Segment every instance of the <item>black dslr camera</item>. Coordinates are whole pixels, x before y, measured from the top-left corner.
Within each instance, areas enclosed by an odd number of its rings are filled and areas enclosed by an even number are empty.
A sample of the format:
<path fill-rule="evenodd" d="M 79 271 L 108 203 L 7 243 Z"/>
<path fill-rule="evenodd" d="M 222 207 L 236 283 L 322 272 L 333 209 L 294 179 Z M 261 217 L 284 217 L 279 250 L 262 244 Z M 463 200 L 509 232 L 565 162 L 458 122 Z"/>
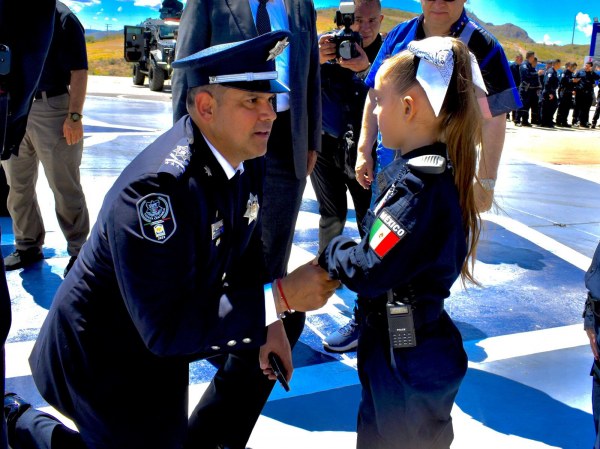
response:
<path fill-rule="evenodd" d="M 354 2 L 341 2 L 338 11 L 336 11 L 335 22 L 338 28 L 344 25 L 344 28 L 335 32 L 330 41 L 336 44 L 336 56 L 346 60 L 360 56 L 360 53 L 356 50 L 355 45 L 362 45 L 362 39 L 359 33 L 353 31 L 350 27 L 354 22 Z"/>

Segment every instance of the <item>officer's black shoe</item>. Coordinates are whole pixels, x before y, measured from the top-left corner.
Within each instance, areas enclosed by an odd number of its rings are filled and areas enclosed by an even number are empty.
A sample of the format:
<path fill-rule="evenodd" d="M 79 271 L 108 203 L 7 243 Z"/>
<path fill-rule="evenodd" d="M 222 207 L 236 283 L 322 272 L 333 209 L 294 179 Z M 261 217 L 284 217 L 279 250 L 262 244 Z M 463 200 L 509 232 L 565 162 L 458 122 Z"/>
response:
<path fill-rule="evenodd" d="M 6 393 L 4 397 L 4 416 L 6 420 L 8 429 L 9 437 L 14 430 L 17 420 L 25 411 L 32 406 L 19 396 L 13 393 Z"/>
<path fill-rule="evenodd" d="M 73 266 L 77 258 L 77 256 L 71 256 L 67 265 L 64 271 L 63 277 L 67 278 L 66 277 L 67 275 Z"/>
<path fill-rule="evenodd" d="M 532 124 L 526 121 L 525 120 L 522 124 L 522 126 L 528 127 L 532 127 Z"/>
<path fill-rule="evenodd" d="M 515 122 L 515 124 L 517 127 L 521 127 L 523 125 L 519 122 Z"/>
<path fill-rule="evenodd" d="M 36 247 L 32 247 L 25 250 L 16 250 L 8 256 L 4 258 L 4 263 L 6 271 L 9 271 L 29 266 L 45 258 L 44 257 L 41 249 Z"/>
<path fill-rule="evenodd" d="M 593 122 L 591 126 L 592 129 L 595 129 L 596 127 L 596 123 Z"/>

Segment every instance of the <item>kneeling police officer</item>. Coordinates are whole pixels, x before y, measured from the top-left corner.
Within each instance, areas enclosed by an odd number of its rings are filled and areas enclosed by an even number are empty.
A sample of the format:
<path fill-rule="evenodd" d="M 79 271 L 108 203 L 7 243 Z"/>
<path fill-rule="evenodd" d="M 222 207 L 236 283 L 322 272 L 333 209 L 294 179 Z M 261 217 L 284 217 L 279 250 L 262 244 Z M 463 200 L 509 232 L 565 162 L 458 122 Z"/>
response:
<path fill-rule="evenodd" d="M 236 427 L 229 417 L 243 397 L 239 392 L 241 375 L 216 373 L 219 383 L 207 390 L 217 423 L 210 435 L 193 433 L 195 422 L 188 423 L 188 362 L 225 353 L 233 363 L 249 366 L 275 380 L 267 358 L 271 352 L 279 356 L 289 381 L 292 372 L 291 351 L 280 317 L 293 309 L 304 311 L 321 307 L 340 282 L 330 281 L 325 271 L 314 264 L 305 264 L 272 287 L 265 268 L 261 239 L 262 182 L 267 141 L 276 115 L 272 107 L 273 94 L 290 90 L 277 80 L 274 59 L 285 47 L 289 32 L 277 31 L 246 41 L 215 46 L 173 63 L 176 69 L 185 70 L 190 88 L 187 99 L 188 114 L 146 149 L 123 171 L 106 197 L 95 226 L 71 273 L 59 287 L 30 358 L 33 379 L 45 400 L 76 423 L 79 433 L 69 430 L 53 417 L 34 409 L 13 393 L 4 397 L 10 442 L 13 448 L 48 447 L 102 449 L 166 449 L 188 447 L 232 447 L 222 429 Z"/>

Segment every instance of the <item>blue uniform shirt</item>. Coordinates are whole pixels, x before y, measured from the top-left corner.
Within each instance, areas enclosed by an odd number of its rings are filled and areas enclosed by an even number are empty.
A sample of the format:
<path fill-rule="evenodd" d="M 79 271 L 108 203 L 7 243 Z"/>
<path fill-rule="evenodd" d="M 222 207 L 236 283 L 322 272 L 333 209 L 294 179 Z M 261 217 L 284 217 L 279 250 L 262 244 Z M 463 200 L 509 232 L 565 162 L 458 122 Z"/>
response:
<path fill-rule="evenodd" d="M 452 25 L 451 30 L 452 36 L 458 38 L 466 44 L 477 59 L 488 91 L 487 98 L 490 111 L 494 117 L 520 108 L 522 104 L 509 67 L 507 59 L 501 45 L 493 36 L 466 15 L 464 10 L 458 21 Z M 391 30 L 384 41 L 377 57 L 373 63 L 365 82 L 369 87 L 374 88 L 376 74 L 379 68 L 387 58 L 405 50 L 411 41 L 424 39 L 425 35 L 422 27 L 424 16 L 421 16 L 399 24 Z M 377 160 L 376 174 L 383 167 L 393 160 L 395 153 L 381 144 L 381 138 L 378 137 Z"/>

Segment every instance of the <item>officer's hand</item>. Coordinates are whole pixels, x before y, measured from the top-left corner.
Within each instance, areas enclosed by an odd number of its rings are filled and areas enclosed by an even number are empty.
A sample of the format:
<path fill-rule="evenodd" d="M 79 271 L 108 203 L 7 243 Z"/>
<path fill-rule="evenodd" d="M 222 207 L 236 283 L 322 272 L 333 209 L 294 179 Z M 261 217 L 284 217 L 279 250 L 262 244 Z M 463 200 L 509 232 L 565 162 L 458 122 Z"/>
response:
<path fill-rule="evenodd" d="M 474 183 L 474 190 L 475 204 L 479 212 L 482 213 L 490 210 L 493 204 L 494 192 L 493 190 L 486 190 L 478 183 Z"/>
<path fill-rule="evenodd" d="M 369 189 L 373 181 L 373 169 L 374 163 L 372 155 L 372 148 L 368 148 L 366 152 L 362 147 L 359 147 L 357 153 L 357 160 L 355 166 L 355 173 L 357 182 L 365 189 Z"/>
<path fill-rule="evenodd" d="M 360 55 L 356 57 L 351 59 L 347 59 L 340 58 L 339 61 L 340 66 L 351 70 L 355 72 L 361 72 L 369 68 L 370 63 L 368 58 L 365 52 L 359 44 L 353 44 L 355 48 Z"/>
<path fill-rule="evenodd" d="M 276 380 L 276 376 L 270 366 L 268 355 L 273 352 L 278 355 L 283 365 L 281 368 L 285 371 L 287 382 L 291 380 L 293 369 L 291 349 L 283 324 L 281 320 L 278 320 L 267 327 L 267 340 L 265 344 L 260 347 L 259 356 L 259 363 L 264 375 L 265 375 L 271 380 Z"/>
<path fill-rule="evenodd" d="M 335 59 L 336 55 L 336 48 L 335 43 L 329 41 L 333 35 L 332 33 L 328 33 L 321 36 L 318 43 L 319 50 L 320 64 L 323 64 L 333 59 Z"/>
<path fill-rule="evenodd" d="M 290 308 L 297 311 L 307 311 L 319 309 L 325 305 L 329 297 L 331 297 L 340 283 L 339 281 L 330 279 L 327 272 L 319 266 L 310 262 L 299 267 L 285 277 L 281 279 L 281 286 Z"/>
<path fill-rule="evenodd" d="M 594 330 L 595 329 L 586 329 L 586 332 L 588 336 L 593 355 L 595 360 L 600 360 L 600 352 L 598 348 L 597 340 L 597 336 Z"/>
<path fill-rule="evenodd" d="M 317 151 L 313 150 L 308 150 L 307 159 L 307 176 L 310 176 L 312 172 L 313 171 L 317 161 L 318 155 Z"/>
<path fill-rule="evenodd" d="M 78 143 L 83 137 L 83 125 L 81 120 L 74 121 L 67 117 L 64 122 L 63 127 L 63 134 L 65 138 L 68 145 L 72 145 Z"/>

